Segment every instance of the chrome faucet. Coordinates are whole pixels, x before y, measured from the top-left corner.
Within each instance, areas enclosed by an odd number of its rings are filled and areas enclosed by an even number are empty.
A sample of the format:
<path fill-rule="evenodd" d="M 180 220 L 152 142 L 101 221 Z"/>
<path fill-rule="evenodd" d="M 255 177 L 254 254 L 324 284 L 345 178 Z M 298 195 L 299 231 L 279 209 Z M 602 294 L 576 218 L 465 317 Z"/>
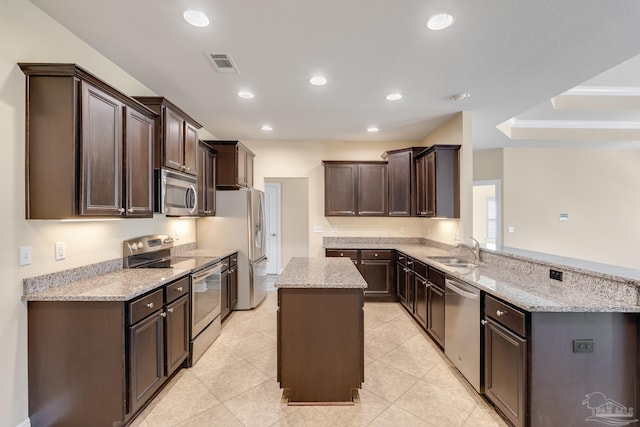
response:
<path fill-rule="evenodd" d="M 474 257 L 474 261 L 479 262 L 480 260 L 480 245 L 478 241 L 474 238 L 470 237 L 472 241 L 472 245 L 470 246 L 467 245 L 462 243 L 458 243 L 453 247 L 456 248 L 462 247 L 472 252 L 472 253 Z"/>

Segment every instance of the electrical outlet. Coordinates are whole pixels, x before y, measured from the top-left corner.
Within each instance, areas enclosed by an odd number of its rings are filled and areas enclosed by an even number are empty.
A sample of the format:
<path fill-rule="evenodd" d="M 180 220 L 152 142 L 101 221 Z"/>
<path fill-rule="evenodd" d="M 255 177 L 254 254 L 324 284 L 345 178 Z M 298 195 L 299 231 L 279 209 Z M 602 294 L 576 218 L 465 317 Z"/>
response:
<path fill-rule="evenodd" d="M 58 261 L 66 259 L 66 243 L 64 242 L 55 242 L 55 260 Z"/>
<path fill-rule="evenodd" d="M 560 281 L 563 281 L 563 272 L 557 270 L 551 269 L 550 270 L 549 277 L 552 279 Z"/>
<path fill-rule="evenodd" d="M 19 247 L 19 264 L 20 266 L 29 265 L 32 263 L 32 259 L 31 246 L 23 246 Z"/>
<path fill-rule="evenodd" d="M 594 353 L 594 347 L 595 339 L 573 339 L 573 353 Z"/>

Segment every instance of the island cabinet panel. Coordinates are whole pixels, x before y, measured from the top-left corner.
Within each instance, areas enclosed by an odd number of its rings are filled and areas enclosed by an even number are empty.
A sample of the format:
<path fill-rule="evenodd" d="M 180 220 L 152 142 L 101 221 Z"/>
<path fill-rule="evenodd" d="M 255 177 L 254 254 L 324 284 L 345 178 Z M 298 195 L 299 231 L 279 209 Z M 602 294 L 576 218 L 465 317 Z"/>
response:
<path fill-rule="evenodd" d="M 323 161 L 325 174 L 325 216 L 387 216 L 388 208 L 388 198 L 387 194 L 388 188 L 387 162 L 373 161 L 360 162 L 342 161 Z"/>
<path fill-rule="evenodd" d="M 154 138 L 155 127 L 150 124 L 157 117 L 154 112 L 74 64 L 36 64 L 20 63 L 20 67 L 27 77 L 26 144 L 26 219 L 67 219 L 79 217 L 105 217 L 114 216 L 151 217 L 150 201 L 153 195 L 151 185 L 153 172 L 149 166 L 152 157 L 147 142 Z"/>
<path fill-rule="evenodd" d="M 328 403 L 352 402 L 352 390 L 359 388 L 364 380 L 364 302 L 362 289 L 338 289 L 334 288 L 320 289 L 279 288 L 278 294 L 278 380 L 282 388 L 290 389 L 290 402 L 307 403 L 330 402 Z"/>

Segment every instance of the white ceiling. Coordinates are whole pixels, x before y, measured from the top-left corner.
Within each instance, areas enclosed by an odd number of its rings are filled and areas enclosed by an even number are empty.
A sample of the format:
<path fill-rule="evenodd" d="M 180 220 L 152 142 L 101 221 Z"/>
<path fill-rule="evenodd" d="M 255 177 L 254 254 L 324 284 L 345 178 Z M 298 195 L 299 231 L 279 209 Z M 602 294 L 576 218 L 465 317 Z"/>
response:
<path fill-rule="evenodd" d="M 600 86 L 640 86 L 639 72 L 628 73 L 640 60 L 636 59 L 598 78 L 593 77 L 640 53 L 640 3 L 636 0 L 484 0 L 465 1 L 369 0 L 172 0 L 31 0 L 35 4 L 155 92 L 180 106 L 217 137 L 227 139 L 352 140 L 384 140 L 419 141 L 458 110 L 472 111 L 474 148 L 539 144 L 531 140 L 511 141 L 495 126 L 511 118 L 548 120 L 568 114 L 571 120 L 610 120 L 596 111 L 553 110 L 548 99 L 593 78 L 588 84 Z M 229 53 L 239 70 L 238 74 L 216 73 L 204 52 Z M 457 18 L 453 26 L 439 33 L 425 29 L 428 16 L 445 10 Z M 201 9 L 211 18 L 211 26 L 204 28 L 191 27 L 181 18 L 185 9 Z M 312 87 L 307 80 L 317 72 L 327 76 L 327 86 Z M 606 112 L 615 119 L 639 121 L 636 112 Z M 468 91 L 472 97 L 463 101 L 449 101 L 449 95 Z M 252 90 L 256 98 L 247 101 L 236 96 L 239 90 Z M 399 91 L 404 97 L 396 102 L 385 101 L 385 95 Z M 366 133 L 366 128 L 375 124 L 381 130 L 376 134 Z M 269 134 L 259 130 L 266 122 L 274 128 Z"/>

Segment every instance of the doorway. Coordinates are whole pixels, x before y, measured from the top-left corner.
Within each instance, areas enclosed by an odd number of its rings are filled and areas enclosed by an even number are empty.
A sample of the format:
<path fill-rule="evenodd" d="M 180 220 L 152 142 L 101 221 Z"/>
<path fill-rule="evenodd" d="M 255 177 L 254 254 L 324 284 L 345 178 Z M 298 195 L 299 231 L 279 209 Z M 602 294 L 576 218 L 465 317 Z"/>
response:
<path fill-rule="evenodd" d="M 478 241 L 481 247 L 494 250 L 502 246 L 502 240 L 500 184 L 500 180 L 480 180 L 473 183 L 473 235 Z"/>
<path fill-rule="evenodd" d="M 281 270 L 281 202 L 281 183 L 277 182 L 265 182 L 265 206 L 266 238 L 267 274 L 278 274 Z"/>

